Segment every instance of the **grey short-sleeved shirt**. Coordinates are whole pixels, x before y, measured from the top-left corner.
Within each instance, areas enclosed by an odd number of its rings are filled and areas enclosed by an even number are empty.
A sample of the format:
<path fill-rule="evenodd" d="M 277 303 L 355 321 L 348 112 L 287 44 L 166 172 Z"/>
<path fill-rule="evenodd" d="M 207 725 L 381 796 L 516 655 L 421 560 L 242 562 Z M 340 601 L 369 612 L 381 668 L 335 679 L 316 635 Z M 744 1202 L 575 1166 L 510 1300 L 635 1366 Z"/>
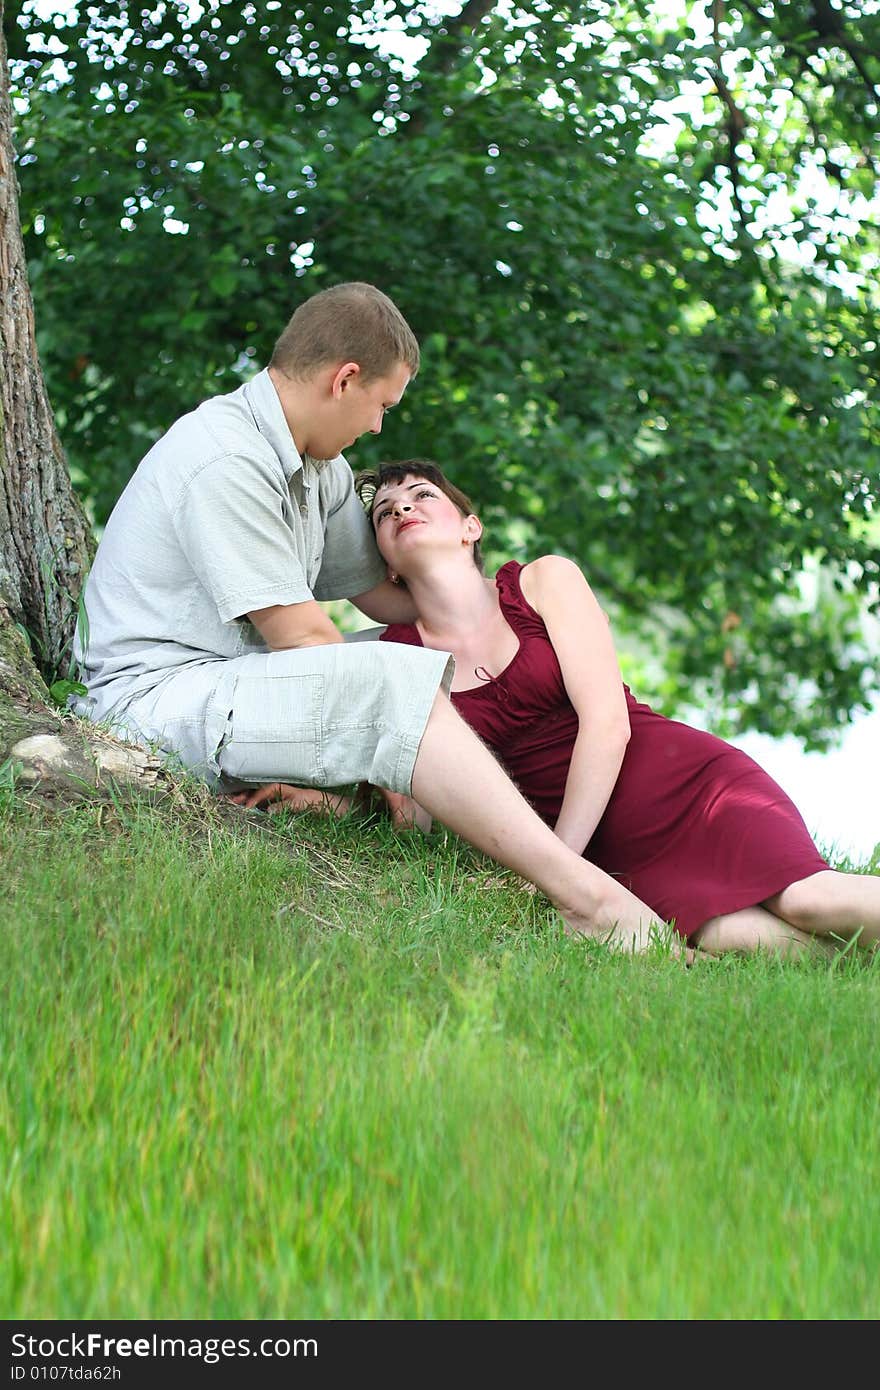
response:
<path fill-rule="evenodd" d="M 386 574 L 344 457 L 320 462 L 299 457 L 267 369 L 234 393 L 209 400 L 175 423 L 144 458 L 121 496 L 107 524 L 84 592 L 88 626 L 78 634 L 75 651 L 89 689 L 88 713 L 95 719 L 121 709 L 182 668 L 267 650 L 246 613 L 267 606 L 352 596 L 368 591 Z"/>

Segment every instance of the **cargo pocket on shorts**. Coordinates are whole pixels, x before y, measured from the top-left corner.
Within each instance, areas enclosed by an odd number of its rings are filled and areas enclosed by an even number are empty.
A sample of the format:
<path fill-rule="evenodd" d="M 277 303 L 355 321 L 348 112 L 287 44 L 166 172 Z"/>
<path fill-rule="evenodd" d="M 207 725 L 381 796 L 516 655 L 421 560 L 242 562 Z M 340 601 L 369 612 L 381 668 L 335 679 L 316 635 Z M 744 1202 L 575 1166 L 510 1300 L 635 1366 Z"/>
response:
<path fill-rule="evenodd" d="M 231 736 L 231 725 L 236 678 L 230 673 L 226 673 L 218 681 L 208 701 L 205 718 L 205 765 L 210 776 L 214 779 L 220 778 L 222 774 L 220 762 L 223 751 Z"/>
<path fill-rule="evenodd" d="M 288 675 L 230 675 L 217 686 L 209 703 L 206 720 L 206 751 L 209 768 L 217 774 L 252 782 L 286 780 L 301 785 L 325 785 L 322 737 L 323 678 L 316 674 Z"/>

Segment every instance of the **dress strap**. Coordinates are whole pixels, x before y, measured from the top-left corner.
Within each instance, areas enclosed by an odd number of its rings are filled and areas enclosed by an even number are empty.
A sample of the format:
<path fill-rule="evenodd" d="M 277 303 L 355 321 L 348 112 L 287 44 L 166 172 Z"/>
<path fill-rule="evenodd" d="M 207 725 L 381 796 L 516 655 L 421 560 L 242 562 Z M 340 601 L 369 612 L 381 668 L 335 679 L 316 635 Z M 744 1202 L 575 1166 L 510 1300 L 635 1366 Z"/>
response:
<path fill-rule="evenodd" d="M 503 614 L 516 631 L 536 632 L 546 636 L 546 628 L 541 618 L 522 593 L 520 578 L 524 564 L 514 560 L 503 564 L 496 574 L 495 581 Z"/>

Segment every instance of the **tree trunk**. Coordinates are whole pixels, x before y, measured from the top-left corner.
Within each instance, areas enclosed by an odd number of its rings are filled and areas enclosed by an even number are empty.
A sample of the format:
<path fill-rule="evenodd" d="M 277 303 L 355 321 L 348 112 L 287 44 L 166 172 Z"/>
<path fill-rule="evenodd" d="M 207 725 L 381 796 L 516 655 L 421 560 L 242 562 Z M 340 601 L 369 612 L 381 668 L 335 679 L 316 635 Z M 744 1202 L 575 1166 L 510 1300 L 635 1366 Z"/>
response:
<path fill-rule="evenodd" d="M 33 311 L 19 224 L 11 132 L 11 113 L 5 40 L 0 28 L 0 361 L 0 598 L 27 633 L 43 675 L 57 674 L 69 652 L 81 586 L 92 556 L 90 526 L 71 488 L 63 451 L 56 433 L 36 349 Z"/>
<path fill-rule="evenodd" d="M 3 4 L 0 0 L 0 765 L 12 766 L 18 780 L 54 794 L 94 794 L 111 781 L 147 786 L 157 783 L 159 760 L 53 708 L 45 682 L 64 672 L 76 620 L 80 591 L 94 550 L 89 524 L 73 492 L 48 401 L 36 347 L 33 311 L 19 222 L 6 46 L 2 28 Z"/>

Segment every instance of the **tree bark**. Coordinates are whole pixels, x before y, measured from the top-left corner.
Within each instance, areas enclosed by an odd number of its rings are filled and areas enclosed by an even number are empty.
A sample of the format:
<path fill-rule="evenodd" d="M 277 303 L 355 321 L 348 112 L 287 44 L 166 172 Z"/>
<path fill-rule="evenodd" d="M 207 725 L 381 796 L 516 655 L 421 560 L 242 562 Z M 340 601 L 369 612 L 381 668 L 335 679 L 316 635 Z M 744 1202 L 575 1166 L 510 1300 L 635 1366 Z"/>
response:
<path fill-rule="evenodd" d="M 54 796 L 93 796 L 127 784 L 144 789 L 164 780 L 158 759 L 54 708 L 44 679 L 61 673 L 70 649 L 81 589 L 94 550 L 90 527 L 71 485 L 63 451 L 55 429 L 36 347 L 33 309 L 19 222 L 6 46 L 2 27 L 4 3 L 0 0 L 0 767 L 12 768 L 16 780 Z"/>
<path fill-rule="evenodd" d="M 0 598 L 13 617 L 26 630 L 42 675 L 55 677 L 68 657 L 80 591 L 93 553 L 90 526 L 72 490 L 61 444 L 57 436 L 36 349 L 33 309 L 20 230 L 11 131 L 11 110 L 5 40 L 0 27 L 0 364 Z"/>

